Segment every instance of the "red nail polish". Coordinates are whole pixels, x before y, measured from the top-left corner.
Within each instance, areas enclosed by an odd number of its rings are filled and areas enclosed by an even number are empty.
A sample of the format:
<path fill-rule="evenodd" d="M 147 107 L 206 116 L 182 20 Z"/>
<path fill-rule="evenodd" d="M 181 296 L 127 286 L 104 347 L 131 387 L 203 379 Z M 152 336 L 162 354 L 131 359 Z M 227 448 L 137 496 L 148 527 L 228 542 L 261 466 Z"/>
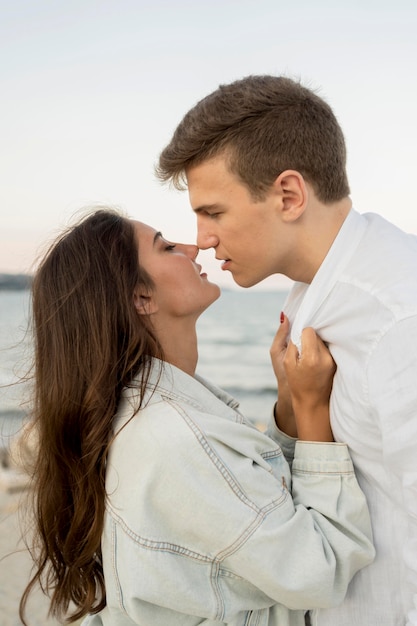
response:
<path fill-rule="evenodd" d="M 281 312 L 280 317 L 280 323 L 282 324 L 284 322 L 285 316 L 283 312 Z"/>

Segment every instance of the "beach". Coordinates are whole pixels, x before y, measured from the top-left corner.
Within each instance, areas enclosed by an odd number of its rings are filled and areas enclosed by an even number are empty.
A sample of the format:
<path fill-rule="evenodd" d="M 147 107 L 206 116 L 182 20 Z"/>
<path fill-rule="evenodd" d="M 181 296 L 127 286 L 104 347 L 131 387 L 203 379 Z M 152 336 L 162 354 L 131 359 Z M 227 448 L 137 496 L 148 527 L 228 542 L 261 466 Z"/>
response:
<path fill-rule="evenodd" d="M 22 525 L 21 516 L 27 495 L 27 476 L 17 467 L 5 462 L 4 449 L 2 449 L 3 454 L 0 469 L 0 626 L 22 626 L 19 616 L 19 604 L 21 596 L 30 578 L 32 565 L 31 557 L 22 538 Z M 49 601 L 39 588 L 35 588 L 28 601 L 26 614 L 28 626 L 57 626 L 62 623 L 48 616 Z M 74 626 L 81 622 L 73 622 Z"/>
<path fill-rule="evenodd" d="M 21 499 L 25 494 L 25 490 L 9 491 L 3 488 L 0 491 L 0 620 L 1 626 L 22 626 L 18 614 L 18 608 L 21 595 L 29 579 L 31 568 L 31 560 L 22 540 L 19 525 L 19 506 Z M 40 590 L 35 590 L 29 601 L 27 614 L 29 626 L 55 626 L 59 624 L 57 620 L 47 617 L 48 609 L 48 601 Z"/>

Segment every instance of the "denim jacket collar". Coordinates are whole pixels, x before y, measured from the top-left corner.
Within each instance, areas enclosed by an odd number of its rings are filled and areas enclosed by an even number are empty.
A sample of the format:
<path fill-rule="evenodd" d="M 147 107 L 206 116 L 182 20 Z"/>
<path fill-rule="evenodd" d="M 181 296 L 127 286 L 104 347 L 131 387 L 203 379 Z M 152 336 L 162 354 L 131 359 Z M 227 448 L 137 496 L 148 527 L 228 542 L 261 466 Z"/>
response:
<path fill-rule="evenodd" d="M 208 406 L 216 415 L 241 422 L 245 421 L 239 410 L 239 403 L 234 397 L 197 374 L 193 377 L 173 365 L 153 357 L 148 383 L 143 405 L 151 403 L 157 398 L 163 397 L 184 402 L 200 410 L 206 410 Z M 123 391 L 123 399 L 131 407 L 138 403 L 138 391 L 140 387 L 140 378 L 136 377 L 132 382 L 132 385 Z M 123 410 L 119 410 L 117 419 L 118 425 L 130 416 Z"/>

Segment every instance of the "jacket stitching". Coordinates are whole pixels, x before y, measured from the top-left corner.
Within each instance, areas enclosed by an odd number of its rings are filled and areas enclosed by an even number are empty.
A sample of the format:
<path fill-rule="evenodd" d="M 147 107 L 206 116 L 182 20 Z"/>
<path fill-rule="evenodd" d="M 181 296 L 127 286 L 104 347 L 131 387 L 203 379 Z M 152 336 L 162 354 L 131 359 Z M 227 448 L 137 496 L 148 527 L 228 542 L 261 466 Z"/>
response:
<path fill-rule="evenodd" d="M 116 585 L 116 591 L 120 608 L 126 614 L 126 609 L 124 603 L 123 593 L 118 573 L 117 560 L 117 541 L 116 524 L 112 519 L 111 526 L 111 538 L 113 550 L 112 553 L 112 562 L 113 572 L 115 580 Z"/>
<path fill-rule="evenodd" d="M 111 505 L 107 504 L 106 508 L 113 519 L 128 536 L 136 543 L 142 547 L 151 550 L 173 553 L 186 556 L 198 561 L 209 563 L 213 560 L 210 557 L 203 555 L 182 546 L 168 542 L 158 541 L 147 539 L 136 534 L 115 511 Z"/>
<path fill-rule="evenodd" d="M 200 429 L 196 424 L 181 407 L 175 404 L 166 397 L 166 400 L 182 417 L 196 437 L 196 438 L 207 455 L 235 494 L 242 502 L 254 510 L 258 515 L 260 511 L 259 507 L 247 497 L 239 483 L 215 453 Z"/>

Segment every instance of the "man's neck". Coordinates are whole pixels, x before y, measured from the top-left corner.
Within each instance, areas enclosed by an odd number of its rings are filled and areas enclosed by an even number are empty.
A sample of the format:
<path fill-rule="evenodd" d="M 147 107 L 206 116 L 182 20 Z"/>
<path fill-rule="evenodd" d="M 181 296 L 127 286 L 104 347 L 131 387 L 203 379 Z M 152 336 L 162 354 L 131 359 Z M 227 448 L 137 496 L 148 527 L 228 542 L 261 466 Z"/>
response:
<path fill-rule="evenodd" d="M 316 202 L 305 214 L 304 221 L 300 228 L 300 235 L 298 239 L 298 260 L 292 265 L 290 279 L 310 284 L 327 255 L 343 224 L 352 207 L 352 200 L 348 197 L 336 203 L 326 205 Z"/>

